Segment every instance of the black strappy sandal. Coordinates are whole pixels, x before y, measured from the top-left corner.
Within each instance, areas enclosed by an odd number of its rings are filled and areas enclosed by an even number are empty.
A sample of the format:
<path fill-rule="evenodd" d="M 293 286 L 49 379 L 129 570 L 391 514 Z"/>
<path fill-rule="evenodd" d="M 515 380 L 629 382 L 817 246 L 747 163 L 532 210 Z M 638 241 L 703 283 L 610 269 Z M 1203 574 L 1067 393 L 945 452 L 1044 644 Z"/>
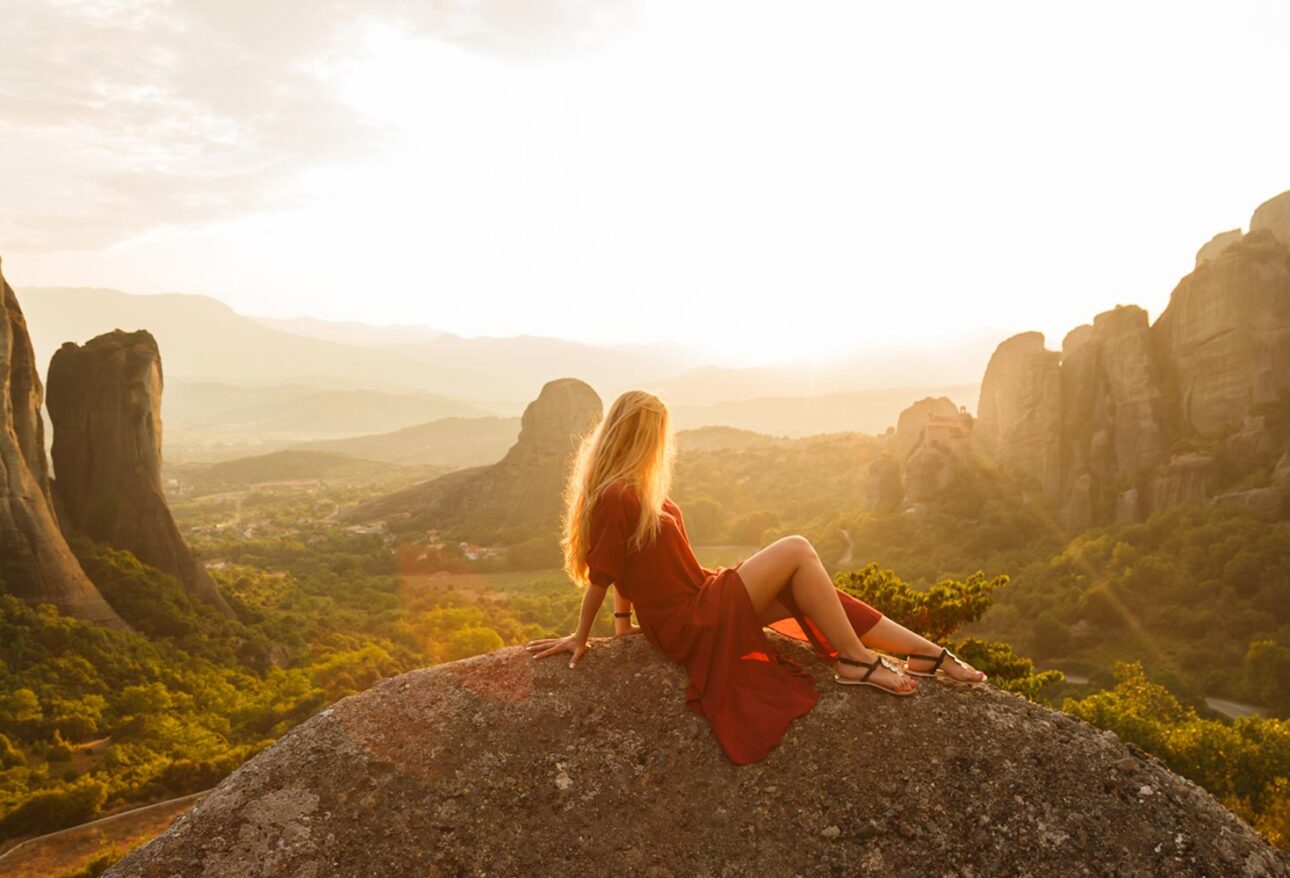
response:
<path fill-rule="evenodd" d="M 900 677 L 904 675 L 900 669 L 889 661 L 885 656 L 879 655 L 873 662 L 869 663 L 839 655 L 837 661 L 868 668 L 867 672 L 859 679 L 846 678 L 834 673 L 834 682 L 844 685 L 863 685 L 872 686 L 895 696 L 906 696 L 914 694 L 917 689 L 897 690 L 868 679 L 879 667 L 883 667 Z"/>
<path fill-rule="evenodd" d="M 972 668 L 947 648 L 942 647 L 940 654 L 936 656 L 910 654 L 905 656 L 905 672 L 911 676 L 942 679 L 965 685 L 980 685 L 986 682 L 987 676 L 978 669 Z M 951 659 L 966 670 L 971 670 L 981 674 L 981 678 L 977 680 L 961 680 L 952 676 L 941 667 L 947 657 Z M 935 662 L 930 670 L 922 671 L 916 671 L 910 668 L 908 664 L 909 659 L 920 659 Z"/>

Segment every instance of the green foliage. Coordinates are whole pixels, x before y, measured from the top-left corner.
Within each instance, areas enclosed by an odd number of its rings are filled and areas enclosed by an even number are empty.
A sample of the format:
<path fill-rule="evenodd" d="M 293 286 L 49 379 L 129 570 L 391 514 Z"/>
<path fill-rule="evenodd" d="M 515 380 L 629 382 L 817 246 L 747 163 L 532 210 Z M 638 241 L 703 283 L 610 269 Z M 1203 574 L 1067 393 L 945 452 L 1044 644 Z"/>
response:
<path fill-rule="evenodd" d="M 1032 701 L 1048 703 L 1041 693 L 1045 687 L 1061 682 L 1064 678 L 1062 671 L 1048 670 L 1036 673 L 1031 659 L 1016 654 L 1011 645 L 998 641 L 989 641 L 976 638 L 968 638 L 953 645 L 953 650 L 965 661 L 988 675 L 989 682 L 1001 689 L 1012 692 Z"/>
<path fill-rule="evenodd" d="M 1290 809 L 1287 781 L 1290 776 L 1290 721 L 1246 716 L 1231 723 L 1199 717 L 1195 710 L 1180 703 L 1165 687 L 1146 678 L 1140 662 L 1116 664 L 1116 687 L 1077 700 L 1068 698 L 1061 709 L 1137 744 L 1158 757 L 1173 770 L 1203 786 L 1232 809 L 1251 818 L 1251 822 L 1265 828 L 1269 838 L 1286 848 L 1286 816 Z"/>
<path fill-rule="evenodd" d="M 83 866 L 74 870 L 62 873 L 58 878 L 98 878 L 102 875 L 112 866 L 126 856 L 126 852 L 114 847 L 106 851 L 98 854 Z"/>
<path fill-rule="evenodd" d="M 1245 658 L 1244 665 L 1245 677 L 1248 691 L 1258 700 L 1282 715 L 1290 714 L 1290 650 L 1270 640 L 1257 640 L 1251 644 Z"/>
<path fill-rule="evenodd" d="M 108 789 L 105 783 L 89 777 L 82 777 L 70 783 L 55 788 L 38 790 L 0 818 L 0 837 L 9 837 L 39 831 L 43 832 L 87 821 L 98 815 L 107 797 Z"/>
<path fill-rule="evenodd" d="M 980 618 L 991 604 L 993 592 L 1007 584 L 1008 578 L 1001 575 L 988 580 L 980 570 L 963 580 L 941 580 L 924 591 L 918 591 L 902 580 L 891 569 L 879 569 L 877 564 L 871 563 L 862 569 L 838 574 L 834 580 L 840 589 L 878 608 L 896 622 L 936 642 L 944 640 L 961 627 Z"/>
<path fill-rule="evenodd" d="M 1027 644 L 1035 655 L 1054 660 L 1090 658 L 1109 667 L 1111 659 L 1149 655 L 1158 673 L 1170 672 L 1187 692 L 1254 701 L 1282 713 L 1290 711 L 1287 658 L 1290 654 L 1290 530 L 1274 526 L 1239 506 L 1175 507 L 1139 523 L 1104 526 L 1069 538 L 1057 552 L 1040 543 L 1014 570 L 1012 587 L 1000 597 L 999 605 L 982 619 L 979 633 Z"/>
<path fill-rule="evenodd" d="M 888 618 L 934 642 L 943 643 L 960 628 L 978 619 L 990 607 L 994 591 L 1008 584 L 1006 575 L 988 579 L 979 571 L 962 581 L 946 579 L 921 592 L 899 578 L 893 571 L 870 564 L 861 569 L 837 574 L 834 583 L 843 591 L 881 610 Z M 952 650 L 967 662 L 986 673 L 994 685 L 1035 701 L 1044 702 L 1041 689 L 1064 679 L 1060 671 L 1045 671 L 1036 675 L 1032 660 L 1017 655 L 1008 643 L 970 638 L 957 643 L 946 643 Z"/>

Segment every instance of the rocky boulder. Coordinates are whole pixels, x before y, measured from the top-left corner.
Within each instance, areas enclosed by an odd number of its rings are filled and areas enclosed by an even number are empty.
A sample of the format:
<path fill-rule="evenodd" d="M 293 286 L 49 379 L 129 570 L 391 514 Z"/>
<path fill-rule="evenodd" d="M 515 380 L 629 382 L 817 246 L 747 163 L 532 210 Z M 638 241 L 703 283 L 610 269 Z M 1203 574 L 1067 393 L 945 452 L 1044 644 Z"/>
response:
<path fill-rule="evenodd" d="M 166 502 L 161 482 L 162 424 L 160 414 L 163 377 L 158 344 L 147 330 L 128 332 L 117 330 L 93 338 L 82 346 L 67 341 L 54 354 L 49 367 L 47 405 L 53 428 L 54 493 L 63 528 L 129 551 L 145 563 L 177 577 L 193 595 L 227 617 L 234 615 L 204 567 L 198 563 L 180 534 Z"/>
<path fill-rule="evenodd" d="M 427 515 L 442 527 L 460 527 L 481 540 L 493 539 L 507 528 L 546 529 L 555 535 L 563 508 L 562 494 L 578 439 L 598 422 L 603 412 L 602 400 L 588 384 L 572 377 L 547 382 L 523 413 L 519 438 L 499 463 L 450 473 L 347 510 L 340 518 L 350 521 L 363 521 L 409 512 Z"/>
<path fill-rule="evenodd" d="M 390 678 L 317 714 L 244 765 L 160 836 L 111 868 L 106 875 L 226 878 L 383 876 L 531 876 L 556 874 L 682 876 L 916 875 L 959 876 L 1016 875 L 1287 876 L 1290 862 L 1207 793 L 1108 732 L 1002 691 L 929 681 L 913 697 L 897 699 L 865 687 L 839 687 L 805 645 L 771 631 L 771 647 L 797 659 L 814 672 L 822 697 L 763 761 L 742 767 L 727 760 L 704 719 L 685 707 L 686 671 L 637 635 L 597 641 L 576 670 L 557 657 L 535 661 L 519 646 Z"/>
<path fill-rule="evenodd" d="M 53 510 L 40 409 L 44 395 L 25 320 L 15 293 L 0 274 L 0 583 L 12 594 L 31 603 L 51 603 L 68 615 L 117 628 L 126 627 L 86 575 L 68 546 Z"/>

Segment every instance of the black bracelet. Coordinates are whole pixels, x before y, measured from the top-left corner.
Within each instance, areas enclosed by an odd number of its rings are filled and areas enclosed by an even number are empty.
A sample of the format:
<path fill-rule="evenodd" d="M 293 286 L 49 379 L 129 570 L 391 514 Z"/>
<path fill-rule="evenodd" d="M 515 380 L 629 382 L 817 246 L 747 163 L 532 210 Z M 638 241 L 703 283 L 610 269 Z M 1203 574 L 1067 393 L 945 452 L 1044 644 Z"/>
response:
<path fill-rule="evenodd" d="M 614 617 L 629 617 L 632 615 L 631 611 L 627 611 L 623 612 L 614 612 Z"/>

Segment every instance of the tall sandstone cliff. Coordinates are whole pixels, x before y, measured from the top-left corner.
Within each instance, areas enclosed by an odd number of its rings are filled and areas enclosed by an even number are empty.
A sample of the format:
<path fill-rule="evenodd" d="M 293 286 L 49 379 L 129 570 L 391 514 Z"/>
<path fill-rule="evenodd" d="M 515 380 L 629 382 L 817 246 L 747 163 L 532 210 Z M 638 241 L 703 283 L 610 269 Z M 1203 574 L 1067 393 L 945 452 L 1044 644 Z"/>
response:
<path fill-rule="evenodd" d="M 469 531 L 475 539 L 491 539 L 509 528 L 556 531 L 562 511 L 562 496 L 577 439 L 597 423 L 603 412 L 603 402 L 593 389 L 580 379 L 566 378 L 548 381 L 523 413 L 519 438 L 499 463 L 457 471 L 361 505 L 342 513 L 343 520 L 364 521 L 407 512 L 425 513 L 444 527 L 457 526 Z"/>
<path fill-rule="evenodd" d="M 126 627 L 86 575 L 65 541 L 51 504 L 51 492 L 40 409 L 44 392 L 37 370 L 26 323 L 14 292 L 0 273 L 0 580 L 7 591 L 30 603 L 50 603 L 69 615 L 117 628 Z"/>
<path fill-rule="evenodd" d="M 1004 341 L 992 357 L 983 380 L 973 445 L 991 460 L 1032 476 L 1067 526 L 1076 529 L 1113 520 L 1132 520 L 1177 504 L 1209 500 L 1217 469 L 1214 456 L 1192 452 L 1170 454 L 1181 440 L 1224 440 L 1232 455 L 1272 453 L 1277 434 L 1266 412 L 1290 401 L 1290 191 L 1268 201 L 1256 211 L 1248 234 L 1226 231 L 1199 251 L 1196 268 L 1179 282 L 1166 309 L 1152 325 L 1141 307 L 1119 306 L 1067 334 L 1060 353 L 1047 350 L 1041 333 L 1026 332 Z"/>
<path fill-rule="evenodd" d="M 177 577 L 191 594 L 226 616 L 234 616 L 206 569 L 198 563 L 180 534 L 165 500 L 161 480 L 162 424 L 160 414 L 163 379 L 160 355 L 155 338 L 146 330 L 131 332 L 116 330 L 91 339 L 82 346 L 67 341 L 54 354 L 49 367 L 47 404 L 53 427 L 54 500 L 66 533 L 81 533 L 112 546 L 128 550 L 145 563 Z"/>

